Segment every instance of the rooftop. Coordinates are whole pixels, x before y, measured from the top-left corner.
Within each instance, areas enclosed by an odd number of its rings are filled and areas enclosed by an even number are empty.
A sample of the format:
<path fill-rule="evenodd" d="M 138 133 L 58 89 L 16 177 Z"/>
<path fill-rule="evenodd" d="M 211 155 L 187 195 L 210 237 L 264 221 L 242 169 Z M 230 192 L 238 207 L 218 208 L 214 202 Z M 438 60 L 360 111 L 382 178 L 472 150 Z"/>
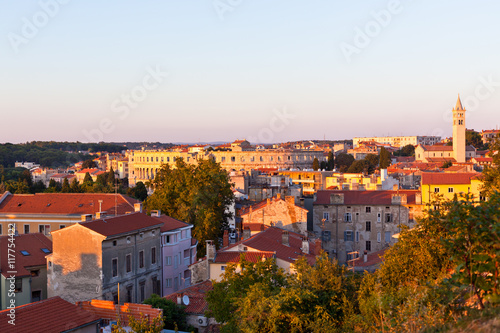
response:
<path fill-rule="evenodd" d="M 62 332 L 69 332 L 85 326 L 98 323 L 101 319 L 94 314 L 84 310 L 79 307 L 64 300 L 59 297 L 53 297 L 48 299 L 16 307 L 15 316 L 15 327 L 7 322 L 11 319 L 7 315 L 9 314 L 9 310 L 0 311 L 0 332 L 24 333 L 29 332 L 45 333 Z"/>
<path fill-rule="evenodd" d="M 470 184 L 472 179 L 476 178 L 480 173 L 448 173 L 430 172 L 422 173 L 422 177 L 421 181 L 422 185 L 440 185 L 447 184 L 445 185 L 466 184 Z"/>
<path fill-rule="evenodd" d="M 415 198 L 416 194 L 420 194 L 420 190 L 391 190 L 371 191 L 341 190 L 323 190 L 317 192 L 317 198 L 313 205 L 330 205 L 330 194 L 343 194 L 344 198 L 344 205 L 379 205 L 390 206 L 392 203 L 392 196 L 396 194 L 405 195 L 407 196 L 407 205 L 416 205 Z"/>
<path fill-rule="evenodd" d="M 143 213 L 138 212 L 115 217 L 110 217 L 92 221 L 79 223 L 83 226 L 107 237 L 131 232 L 142 229 L 147 229 L 157 227 L 161 227 L 162 223 L 158 218 L 151 217 Z M 54 232 L 58 232 L 62 229 L 54 231 Z"/>
<path fill-rule="evenodd" d="M 189 303 L 186 307 L 185 312 L 189 314 L 195 314 L 204 315 L 205 311 L 208 310 L 208 304 L 205 299 L 205 296 L 207 292 L 213 289 L 212 282 L 209 280 L 196 284 L 163 297 L 177 303 L 177 295 L 184 295 L 189 297 Z"/>
<path fill-rule="evenodd" d="M 40 233 L 31 233 L 29 234 L 22 234 L 13 237 L 12 243 L 15 245 L 15 252 L 13 253 L 15 257 L 15 269 L 10 269 L 8 265 L 8 247 L 11 237 L 9 236 L 4 236 L 0 237 L 0 264 L 1 274 L 6 277 L 10 275 L 8 272 L 13 270 L 17 271 L 16 277 L 30 276 L 30 271 L 26 268 L 40 266 L 46 267 L 46 261 L 45 256 L 52 252 L 52 242 L 44 235 Z"/>

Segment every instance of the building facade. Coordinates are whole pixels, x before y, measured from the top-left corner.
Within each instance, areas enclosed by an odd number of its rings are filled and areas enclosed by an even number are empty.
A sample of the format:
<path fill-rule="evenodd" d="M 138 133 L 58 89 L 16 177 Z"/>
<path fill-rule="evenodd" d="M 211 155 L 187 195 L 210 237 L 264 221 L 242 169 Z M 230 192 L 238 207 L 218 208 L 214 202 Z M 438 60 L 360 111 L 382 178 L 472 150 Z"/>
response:
<path fill-rule="evenodd" d="M 80 223 L 52 232 L 53 244 L 53 253 L 47 256 L 48 278 L 48 297 L 58 296 L 70 302 L 87 301 L 92 299 L 111 300 L 118 303 L 118 286 L 121 302 L 141 303 L 153 293 L 161 294 L 161 279 L 160 228 L 162 223 L 157 219 L 138 212 L 120 216 Z"/>
<path fill-rule="evenodd" d="M 388 191 L 345 191 L 330 190 L 318 192 L 313 208 L 314 221 L 313 230 L 316 235 L 321 238 L 323 249 L 328 252 L 331 257 L 337 258 L 340 263 L 345 264 L 350 260 L 365 253 L 378 251 L 393 244 L 395 240 L 392 236 L 400 232 L 400 225 L 406 225 L 410 227 L 415 226 L 415 217 L 421 214 L 422 207 L 421 192 L 412 190 Z"/>
<path fill-rule="evenodd" d="M 432 145 L 441 141 L 441 137 L 435 136 L 389 136 L 385 137 L 353 137 L 353 146 L 358 147 L 361 142 L 367 142 L 372 141 L 383 144 L 388 144 L 392 146 L 401 148 L 407 145 L 412 145 L 416 146 L 420 144 L 421 145 Z"/>

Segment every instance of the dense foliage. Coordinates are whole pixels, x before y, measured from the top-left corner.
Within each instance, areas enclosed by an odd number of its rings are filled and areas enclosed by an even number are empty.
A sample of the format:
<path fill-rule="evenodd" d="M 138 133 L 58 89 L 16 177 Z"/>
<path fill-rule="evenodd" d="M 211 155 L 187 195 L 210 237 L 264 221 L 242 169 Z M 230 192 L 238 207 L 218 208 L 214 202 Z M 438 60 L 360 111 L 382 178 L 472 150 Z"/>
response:
<path fill-rule="evenodd" d="M 223 324 L 223 332 L 396 332 L 447 331 L 453 328 L 459 331 L 472 331 L 478 322 L 493 322 L 491 332 L 499 328 L 496 320 L 500 315 L 500 291 L 499 287 L 500 265 L 500 225 L 499 221 L 500 193 L 495 193 L 486 201 L 478 202 L 467 196 L 451 201 L 435 202 L 439 209 L 427 211 L 417 227 L 412 229 L 402 228 L 398 242 L 385 252 L 383 265 L 373 273 L 354 274 L 322 254 L 314 266 L 309 266 L 304 258 L 296 263 L 296 274 L 290 275 L 279 269 L 273 260 L 251 263 L 241 260 L 239 266 L 228 266 L 221 282 L 214 282 L 214 290 L 208 295 L 209 314 Z"/>
<path fill-rule="evenodd" d="M 99 151 L 118 152 L 127 148 L 125 147 L 107 143 L 90 143 L 88 144 L 76 142 L 56 142 L 52 141 L 48 142 L 36 141 L 20 144 L 12 144 L 10 143 L 0 144 L 0 164 L 7 168 L 13 168 L 16 162 L 33 162 L 39 164 L 43 167 L 56 167 L 67 166 L 83 160 L 89 156 L 78 152 L 88 152 L 90 153 Z"/>
<path fill-rule="evenodd" d="M 175 167 L 171 168 L 168 164 L 161 167 L 154 180 L 147 185 L 154 187 L 154 193 L 144 202 L 148 212 L 152 210 L 159 210 L 172 217 L 194 225 L 193 237 L 199 241 L 199 250 L 204 254 L 205 240 L 214 240 L 218 244 L 225 229 L 228 229 L 228 219 L 232 217 L 232 213 L 228 209 L 235 199 L 232 191 L 228 172 L 221 168 L 219 164 L 210 159 L 206 160 L 199 160 L 196 166 L 187 164 L 180 157 L 176 162 Z"/>
<path fill-rule="evenodd" d="M 410 156 L 414 156 L 415 152 L 415 146 L 408 144 L 393 153 L 394 156 L 406 156 L 406 157 Z"/>
<path fill-rule="evenodd" d="M 145 300 L 144 303 L 152 306 L 154 308 L 163 310 L 163 318 L 164 328 L 172 330 L 192 331 L 193 327 L 192 326 L 188 326 L 186 318 L 187 314 L 184 310 L 186 306 L 182 305 L 178 305 L 172 301 L 155 294 L 152 294 L 151 297 Z"/>

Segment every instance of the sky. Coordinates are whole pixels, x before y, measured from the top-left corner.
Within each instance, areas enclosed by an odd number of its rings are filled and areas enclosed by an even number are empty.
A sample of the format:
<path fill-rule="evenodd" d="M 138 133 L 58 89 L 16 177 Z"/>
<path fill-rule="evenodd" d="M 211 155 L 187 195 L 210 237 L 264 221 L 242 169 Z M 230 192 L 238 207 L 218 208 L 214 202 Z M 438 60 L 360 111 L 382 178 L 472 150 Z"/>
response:
<path fill-rule="evenodd" d="M 168 142 L 198 142 L 231 141 L 245 138 L 254 143 L 279 142 L 312 139 L 340 140 L 360 136 L 430 135 L 451 136 L 451 112 L 459 93 L 467 113 L 466 126 L 476 130 L 493 129 L 500 125 L 500 19 L 500 1 L 365 0 L 352 1 L 326 0 L 218 0 L 94 1 L 46 0 L 32 1 L 0 0 L 0 142 L 18 143 L 36 140 L 95 142 L 151 141 Z"/>

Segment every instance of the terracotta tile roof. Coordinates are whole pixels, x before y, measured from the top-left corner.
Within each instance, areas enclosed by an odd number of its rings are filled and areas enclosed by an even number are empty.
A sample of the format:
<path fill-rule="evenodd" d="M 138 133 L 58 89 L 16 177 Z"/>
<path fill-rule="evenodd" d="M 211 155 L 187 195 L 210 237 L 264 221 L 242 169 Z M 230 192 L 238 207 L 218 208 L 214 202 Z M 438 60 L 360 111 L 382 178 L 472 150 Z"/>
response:
<path fill-rule="evenodd" d="M 15 318 L 15 326 L 8 323 L 9 318 L 8 316 L 9 310 L 0 311 L 0 332 L 24 333 L 29 332 L 45 333 L 62 332 L 68 332 L 80 327 L 98 323 L 101 319 L 94 314 L 84 310 L 79 307 L 64 300 L 57 296 L 44 300 L 16 307 Z"/>
<path fill-rule="evenodd" d="M 367 256 L 367 260 L 368 261 L 364 262 L 364 256 L 362 255 L 354 260 L 354 266 L 357 267 L 367 267 L 382 263 L 383 261 L 383 256 L 388 248 L 387 248 L 374 252 L 368 253 Z"/>
<path fill-rule="evenodd" d="M 162 215 L 159 217 L 154 217 L 154 218 L 162 223 L 161 232 L 166 232 L 185 227 L 190 226 L 190 224 L 178 220 L 166 215 Z"/>
<path fill-rule="evenodd" d="M 114 217 L 110 217 L 98 220 L 79 223 L 83 226 L 105 236 L 110 236 L 122 234 L 142 229 L 160 227 L 163 223 L 156 218 L 151 217 L 143 213 L 138 212 L 130 214 Z M 60 230 L 52 231 L 55 232 L 59 232 Z"/>
<path fill-rule="evenodd" d="M 212 282 L 209 280 L 193 285 L 187 288 L 183 289 L 171 294 L 163 297 L 177 303 L 177 295 L 188 296 L 189 300 L 189 305 L 186 306 L 185 312 L 189 314 L 195 314 L 204 315 L 205 311 L 208 310 L 208 304 L 205 299 L 205 296 L 207 292 L 213 289 Z"/>
<path fill-rule="evenodd" d="M 429 145 L 421 145 L 425 152 L 426 151 L 453 151 L 453 146 L 451 146 L 435 144 L 436 145 L 427 146 Z"/>
<path fill-rule="evenodd" d="M 118 316 L 118 312 L 119 310 L 121 320 L 124 325 L 128 325 L 128 317 L 132 316 L 136 319 L 140 319 L 142 314 L 148 318 L 151 323 L 158 315 L 162 314 L 162 310 L 153 308 L 151 305 L 144 304 L 126 303 L 123 305 L 114 304 L 114 301 L 100 300 L 96 300 L 94 299 L 90 301 L 76 302 L 76 305 L 84 310 L 94 314 L 101 319 L 116 320 Z"/>
<path fill-rule="evenodd" d="M 421 182 L 422 185 L 443 185 L 464 184 L 470 184 L 473 177 L 478 175 L 478 173 L 438 173 L 426 172 L 422 173 L 422 177 Z"/>
<path fill-rule="evenodd" d="M 396 191 L 392 190 L 372 191 L 328 190 L 317 191 L 317 198 L 313 205 L 326 205 L 330 204 L 330 194 L 344 194 L 344 205 L 383 205 L 387 206 L 391 205 L 392 197 L 393 194 L 406 194 L 407 198 L 407 205 L 415 205 L 415 195 L 421 192 L 418 190 L 402 190 Z"/>
<path fill-rule="evenodd" d="M 276 252 L 276 258 L 292 263 L 300 257 L 305 255 L 311 265 L 315 262 L 315 257 L 313 254 L 305 254 L 301 249 L 303 236 L 295 232 L 289 231 L 289 246 L 282 244 L 282 235 L 283 229 L 275 227 L 269 227 L 269 228 L 256 234 L 248 239 L 237 242 L 220 251 L 217 252 L 217 257 L 222 252 L 230 252 L 230 250 L 236 247 L 240 244 L 262 252 Z M 314 244 L 310 242 L 309 247 L 311 253 L 314 249 Z"/>
<path fill-rule="evenodd" d="M 217 252 L 214 262 L 217 263 L 238 263 L 242 254 L 246 260 L 255 263 L 264 259 L 270 258 L 274 258 L 275 256 L 274 252 L 268 251 L 230 251 L 228 252 Z"/>
<path fill-rule="evenodd" d="M 493 158 L 489 157 L 475 157 L 474 160 L 478 163 L 491 163 L 493 162 Z"/>
<path fill-rule="evenodd" d="M 115 194 L 107 193 L 39 193 L 35 194 L 9 194 L 0 204 L 0 214 L 41 214 L 64 215 L 71 215 L 94 214 L 99 211 L 99 200 L 102 200 L 101 209 L 111 215 L 115 215 Z M 117 202 L 117 215 L 124 214 L 127 212 L 134 211 L 134 203 L 140 202 L 125 195 L 120 194 L 116 196 Z"/>
<path fill-rule="evenodd" d="M 88 169 L 83 169 L 79 171 L 75 172 L 77 173 L 86 174 L 87 172 L 91 175 L 95 174 L 100 171 L 99 169 L 95 168 L 90 169 L 86 168 Z"/>
<path fill-rule="evenodd" d="M 26 268 L 37 266 L 46 266 L 46 261 L 45 257 L 48 253 L 42 252 L 42 248 L 52 252 L 52 242 L 45 235 L 38 233 L 34 233 L 30 234 L 22 234 L 14 237 L 12 243 L 15 243 L 14 253 L 10 253 L 15 255 L 15 269 L 10 269 L 8 265 L 8 248 L 10 237 L 8 236 L 4 236 L 0 237 L 0 264 L 1 274 L 7 277 L 9 276 L 8 271 L 17 271 L 16 276 L 21 277 L 30 275 L 30 271 Z M 20 251 L 27 251 L 28 255 L 23 255 Z"/>

